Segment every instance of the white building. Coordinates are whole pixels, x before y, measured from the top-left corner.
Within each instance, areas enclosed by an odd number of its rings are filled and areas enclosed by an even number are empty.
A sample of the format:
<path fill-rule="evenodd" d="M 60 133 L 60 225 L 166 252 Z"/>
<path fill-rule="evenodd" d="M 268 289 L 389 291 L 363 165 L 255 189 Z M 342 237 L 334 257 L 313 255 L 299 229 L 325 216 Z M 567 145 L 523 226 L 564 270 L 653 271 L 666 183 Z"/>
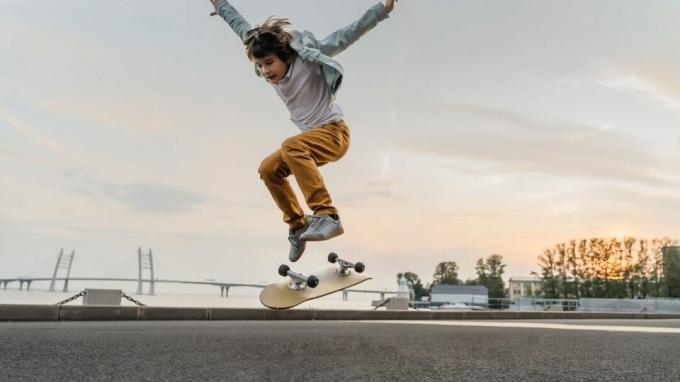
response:
<path fill-rule="evenodd" d="M 431 302 L 448 303 L 463 303 L 468 305 L 477 304 L 481 304 L 486 305 L 488 302 L 488 290 L 485 286 L 473 285 L 453 285 L 444 284 L 433 286 L 431 292 Z"/>
<path fill-rule="evenodd" d="M 509 298 L 535 297 L 540 296 L 541 292 L 541 287 L 542 283 L 540 278 L 536 277 L 511 277 L 508 282 L 509 286 L 508 292 L 509 294 Z"/>

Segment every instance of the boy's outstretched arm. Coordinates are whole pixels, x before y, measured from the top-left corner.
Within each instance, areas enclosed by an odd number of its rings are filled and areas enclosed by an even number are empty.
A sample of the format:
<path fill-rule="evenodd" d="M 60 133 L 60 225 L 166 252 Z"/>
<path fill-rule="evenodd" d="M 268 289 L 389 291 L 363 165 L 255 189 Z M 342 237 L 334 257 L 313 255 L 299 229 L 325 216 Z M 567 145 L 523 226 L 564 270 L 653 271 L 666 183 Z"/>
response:
<path fill-rule="evenodd" d="M 366 33 L 377 25 L 381 21 L 387 18 L 389 13 L 393 10 L 396 0 L 385 0 L 384 4 L 379 3 L 372 7 L 360 18 L 351 24 L 334 32 L 319 42 L 318 46 L 321 52 L 329 56 L 334 56 L 340 53 Z"/>
<path fill-rule="evenodd" d="M 252 29 L 251 25 L 239 13 L 227 0 L 210 0 L 216 10 L 210 14 L 211 16 L 218 15 L 223 18 L 240 38 L 242 41 L 245 40 L 248 31 Z"/>

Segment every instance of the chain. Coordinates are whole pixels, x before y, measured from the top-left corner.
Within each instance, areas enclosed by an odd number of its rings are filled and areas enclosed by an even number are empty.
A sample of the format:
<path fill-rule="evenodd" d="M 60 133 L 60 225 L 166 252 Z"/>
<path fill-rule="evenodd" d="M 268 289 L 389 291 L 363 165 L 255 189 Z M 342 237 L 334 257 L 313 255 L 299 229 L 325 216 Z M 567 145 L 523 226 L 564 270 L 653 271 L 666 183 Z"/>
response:
<path fill-rule="evenodd" d="M 86 295 L 86 291 L 84 290 L 79 293 L 75 295 L 57 303 L 54 305 L 63 305 L 68 303 L 78 298 Z M 139 306 L 144 306 L 146 305 L 137 300 L 122 292 L 122 297 L 123 297 Z"/>
<path fill-rule="evenodd" d="M 79 293 L 75 295 L 57 303 L 54 305 L 63 305 L 74 300 L 78 298 L 86 295 L 86 291 L 84 290 Z"/>
<path fill-rule="evenodd" d="M 375 306 L 373 310 L 376 310 L 384 306 L 390 302 L 391 298 L 387 298 L 376 306 Z"/>
<path fill-rule="evenodd" d="M 123 297 L 139 306 L 144 306 L 146 305 L 133 298 L 123 292 L 122 294 L 122 298 Z"/>

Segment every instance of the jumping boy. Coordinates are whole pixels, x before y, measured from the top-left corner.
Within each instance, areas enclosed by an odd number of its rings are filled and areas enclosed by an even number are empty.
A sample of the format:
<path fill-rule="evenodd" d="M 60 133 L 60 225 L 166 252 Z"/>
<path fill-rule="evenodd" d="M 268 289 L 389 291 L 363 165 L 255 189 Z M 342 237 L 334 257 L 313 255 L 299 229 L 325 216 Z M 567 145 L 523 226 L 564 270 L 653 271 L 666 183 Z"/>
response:
<path fill-rule="evenodd" d="M 335 97 L 343 78 L 343 70 L 340 64 L 330 57 L 337 55 L 388 16 L 394 7 L 395 0 L 386 0 L 373 6 L 356 21 L 320 40 L 308 31 L 285 30 L 290 24 L 287 19 L 268 18 L 264 23 L 253 28 L 227 0 L 210 0 L 216 9 L 210 16 L 217 14 L 224 19 L 244 43 L 247 56 L 255 65 L 255 73 L 269 82 L 289 110 L 292 120 L 302 132 L 285 140 L 279 149 L 262 161 L 258 172 L 283 215 L 283 220 L 289 225 L 290 261 L 296 262 L 304 252 L 307 241 L 323 241 L 340 235 L 344 232 L 338 213 L 326 188 L 318 167 L 338 160 L 344 156 L 349 146 L 350 135 L 341 110 L 335 102 Z M 313 211 L 313 216 L 305 215 L 287 179 L 292 173 L 305 197 L 307 206 Z"/>

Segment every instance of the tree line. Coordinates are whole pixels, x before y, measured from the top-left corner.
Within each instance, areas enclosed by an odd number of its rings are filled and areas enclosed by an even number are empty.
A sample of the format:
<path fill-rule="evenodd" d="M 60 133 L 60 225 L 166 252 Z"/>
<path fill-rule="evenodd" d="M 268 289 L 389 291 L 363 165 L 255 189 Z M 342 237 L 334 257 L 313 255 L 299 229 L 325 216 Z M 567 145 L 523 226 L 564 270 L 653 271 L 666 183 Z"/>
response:
<path fill-rule="evenodd" d="M 660 297 L 680 297 L 680 258 L 671 257 L 664 263 L 663 248 L 678 245 L 680 240 L 671 238 L 641 239 L 630 237 L 621 238 L 597 238 L 572 240 L 544 250 L 538 258 L 541 271 L 542 297 L 547 298 L 575 299 L 582 298 L 637 298 Z M 397 282 L 404 276 L 413 289 L 417 300 L 429 295 L 433 286 L 442 284 L 459 285 L 482 285 L 488 288 L 490 298 L 505 298 L 508 293 L 502 278 L 506 265 L 500 255 L 495 254 L 485 258 L 478 259 L 475 269 L 477 278 L 462 281 L 458 275 L 459 267 L 455 261 L 448 261 L 437 264 L 430 283 L 425 284 L 415 272 L 397 273 Z"/>
<path fill-rule="evenodd" d="M 602 238 L 580 239 L 558 244 L 545 250 L 538 258 L 542 277 L 542 292 L 545 298 L 558 298 L 573 299 L 584 298 L 631 298 L 668 297 L 671 290 L 669 284 L 670 278 L 678 276 L 664 268 L 662 249 L 667 246 L 676 245 L 679 240 L 670 238 L 652 239 L 642 239 L 626 237 L 622 239 L 614 238 L 606 239 Z"/>
<path fill-rule="evenodd" d="M 489 294 L 489 298 L 503 298 L 506 294 L 505 284 L 502 278 L 506 264 L 504 264 L 501 255 L 493 254 L 485 259 L 483 258 L 478 259 L 475 269 L 477 278 L 469 279 L 465 281 L 460 280 L 458 276 L 459 267 L 455 261 L 440 262 L 435 268 L 432 282 L 424 285 L 422 281 L 418 275 L 412 272 L 397 273 L 397 283 L 403 275 L 412 287 L 415 294 L 415 299 L 419 300 L 423 297 L 429 295 L 433 286 L 446 284 L 451 285 L 481 285 L 487 287 Z"/>

